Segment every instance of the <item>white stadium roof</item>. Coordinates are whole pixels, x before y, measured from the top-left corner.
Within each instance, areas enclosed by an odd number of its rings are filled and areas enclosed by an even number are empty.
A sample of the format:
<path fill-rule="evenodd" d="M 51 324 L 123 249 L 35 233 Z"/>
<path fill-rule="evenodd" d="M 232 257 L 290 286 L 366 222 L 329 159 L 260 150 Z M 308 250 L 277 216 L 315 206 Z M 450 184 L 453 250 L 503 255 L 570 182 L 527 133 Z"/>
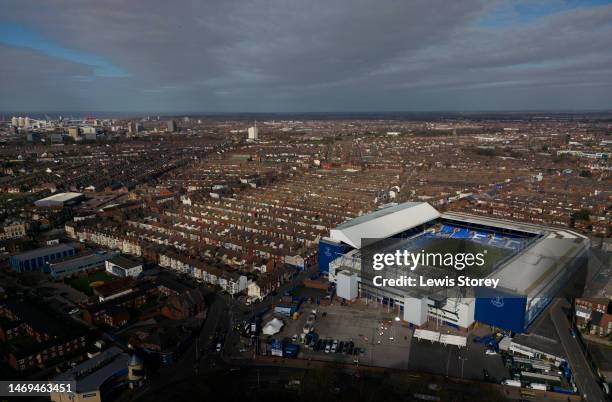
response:
<path fill-rule="evenodd" d="M 407 202 L 379 210 L 350 220 L 338 226 L 330 231 L 330 237 L 334 240 L 343 242 L 359 250 L 362 246 L 362 239 L 384 239 L 413 228 L 437 218 L 440 217 L 440 213 L 428 203 L 422 202 Z"/>

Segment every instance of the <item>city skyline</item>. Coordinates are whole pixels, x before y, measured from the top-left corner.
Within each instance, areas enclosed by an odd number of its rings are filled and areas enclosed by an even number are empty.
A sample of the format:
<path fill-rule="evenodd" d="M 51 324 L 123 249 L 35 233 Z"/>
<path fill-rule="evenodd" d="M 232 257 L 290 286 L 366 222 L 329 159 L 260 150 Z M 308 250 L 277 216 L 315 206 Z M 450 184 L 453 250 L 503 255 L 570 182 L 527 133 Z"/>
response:
<path fill-rule="evenodd" d="M 608 44 L 612 36 L 612 5 L 609 1 L 487 2 L 475 0 L 457 3 L 391 3 L 375 9 L 369 2 L 321 4 L 298 2 L 182 2 L 170 5 L 160 2 L 96 2 L 48 2 L 42 5 L 27 1 L 8 1 L 0 23 L 0 48 L 5 60 L 0 71 L 0 90 L 5 94 L 0 101 L 0 110 L 7 112 L 68 111 L 87 113 L 119 111 L 127 113 L 261 113 L 443 111 L 554 111 L 609 110 L 612 103 L 612 54 Z"/>

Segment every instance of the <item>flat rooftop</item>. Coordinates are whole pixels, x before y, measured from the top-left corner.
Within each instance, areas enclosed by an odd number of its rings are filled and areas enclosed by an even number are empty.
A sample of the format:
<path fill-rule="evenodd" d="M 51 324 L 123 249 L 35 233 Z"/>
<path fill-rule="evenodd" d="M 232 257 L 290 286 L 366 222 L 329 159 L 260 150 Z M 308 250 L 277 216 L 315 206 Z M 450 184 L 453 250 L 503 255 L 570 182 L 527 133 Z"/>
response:
<path fill-rule="evenodd" d="M 43 203 L 48 202 L 63 203 L 79 197 L 83 195 L 82 193 L 72 192 L 65 192 L 61 193 L 58 193 L 42 199 L 36 201 L 35 203 Z"/>
<path fill-rule="evenodd" d="M 119 255 L 111 258 L 107 261 L 118 266 L 125 269 L 128 269 L 140 266 L 143 264 L 141 263 Z"/>
<path fill-rule="evenodd" d="M 55 381 L 76 381 L 76 392 L 80 393 L 98 390 L 103 383 L 110 377 L 122 370 L 127 368 L 130 358 L 127 354 L 122 352 L 118 347 L 113 346 L 94 357 L 72 368 L 66 372 L 61 374 L 55 378 Z"/>
<path fill-rule="evenodd" d="M 14 255 L 12 258 L 25 261 L 37 258 L 46 256 L 51 254 L 60 253 L 64 251 L 74 250 L 76 248 L 71 244 L 62 243 L 58 245 L 40 248 L 33 250 Z"/>

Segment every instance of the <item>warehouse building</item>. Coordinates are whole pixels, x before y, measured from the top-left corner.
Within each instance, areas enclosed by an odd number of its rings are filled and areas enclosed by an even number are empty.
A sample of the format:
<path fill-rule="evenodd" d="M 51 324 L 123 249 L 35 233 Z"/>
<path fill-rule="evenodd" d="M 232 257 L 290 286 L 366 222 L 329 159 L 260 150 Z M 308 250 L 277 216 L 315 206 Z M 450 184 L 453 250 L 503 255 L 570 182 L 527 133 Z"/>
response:
<path fill-rule="evenodd" d="M 571 231 L 460 213 L 440 213 L 427 203 L 409 202 L 382 209 L 346 222 L 331 230 L 329 238 L 322 238 L 319 244 L 319 268 L 337 287 L 337 296 L 349 299 L 360 298 L 385 305 L 396 310 L 403 320 L 419 326 L 431 321 L 461 328 L 469 328 L 477 322 L 517 332 L 523 332 L 567 285 L 573 275 L 583 272 L 587 262 L 590 244 L 588 238 Z M 407 250 L 411 252 L 454 253 L 481 250 L 487 255 L 485 266 L 476 271 L 460 271 L 423 264 L 411 271 L 401 273 L 418 280 L 420 276 L 427 278 L 441 278 L 471 272 L 474 278 L 500 280 L 495 288 L 482 286 L 469 287 L 449 286 L 423 287 L 374 286 L 373 276 L 383 272 L 393 278 L 399 277 L 398 270 L 373 271 L 369 262 L 373 253 L 391 253 L 396 250 Z"/>
<path fill-rule="evenodd" d="M 52 262 L 48 264 L 48 272 L 53 279 L 58 280 L 68 276 L 83 272 L 87 272 L 105 268 L 105 261 L 120 254 L 116 251 L 100 252 L 88 252 L 61 260 L 56 262 Z"/>
<path fill-rule="evenodd" d="M 81 193 L 71 192 L 67 192 L 63 193 L 58 193 L 42 199 L 38 200 L 33 203 L 38 207 L 63 207 L 64 205 L 73 204 L 77 202 L 82 200 L 85 196 Z"/>
<path fill-rule="evenodd" d="M 48 264 L 51 262 L 73 256 L 76 254 L 76 248 L 71 244 L 62 243 L 54 246 L 41 248 L 11 256 L 9 260 L 11 268 L 18 272 L 29 272 L 41 270 L 46 270 Z"/>

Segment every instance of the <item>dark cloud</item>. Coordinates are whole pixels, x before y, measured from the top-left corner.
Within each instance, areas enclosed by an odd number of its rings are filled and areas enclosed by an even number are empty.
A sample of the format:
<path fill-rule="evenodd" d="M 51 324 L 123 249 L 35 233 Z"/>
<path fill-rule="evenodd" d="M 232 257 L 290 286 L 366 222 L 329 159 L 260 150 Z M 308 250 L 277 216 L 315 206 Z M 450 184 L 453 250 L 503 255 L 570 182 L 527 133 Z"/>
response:
<path fill-rule="evenodd" d="M 4 2 L 3 19 L 19 23 L 66 48 L 98 55 L 127 73 L 127 77 L 99 77 L 92 68 L 17 49 L 0 47 L 4 61 L 0 73 L 16 74 L 15 79 L 0 78 L 1 91 L 13 94 L 9 101 L 4 95 L 0 101 L 0 109 L 171 111 L 283 111 L 449 109 L 607 108 L 612 102 L 612 5 L 564 10 L 526 22 L 515 21 L 498 27 L 478 24 L 483 17 L 495 10 L 496 4 L 485 0 L 442 1 L 290 0 L 263 1 L 133 0 L 47 0 L 9 0 Z M 28 91 L 16 91 L 19 82 Z"/>

